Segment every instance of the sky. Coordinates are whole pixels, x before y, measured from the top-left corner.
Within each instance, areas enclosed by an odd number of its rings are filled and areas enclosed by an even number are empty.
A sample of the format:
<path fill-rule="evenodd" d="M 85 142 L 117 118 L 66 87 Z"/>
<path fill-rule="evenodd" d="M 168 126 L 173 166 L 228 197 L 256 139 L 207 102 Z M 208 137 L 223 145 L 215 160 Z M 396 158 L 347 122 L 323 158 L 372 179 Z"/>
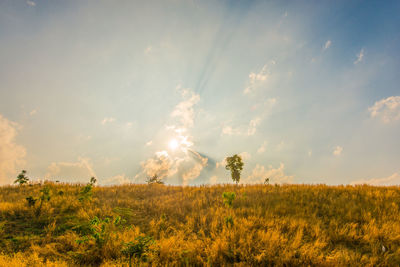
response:
<path fill-rule="evenodd" d="M 209 1 L 205 0 L 117 1 L 0 0 L 0 184 L 11 184 L 21 170 L 25 169 L 30 179 L 86 183 L 94 175 L 102 185 L 146 182 L 147 178 L 156 174 L 168 184 L 188 185 L 232 183 L 224 161 L 225 157 L 240 154 L 244 162 L 240 183 L 263 183 L 267 177 L 271 183 L 348 184 L 400 185 L 400 1 Z"/>

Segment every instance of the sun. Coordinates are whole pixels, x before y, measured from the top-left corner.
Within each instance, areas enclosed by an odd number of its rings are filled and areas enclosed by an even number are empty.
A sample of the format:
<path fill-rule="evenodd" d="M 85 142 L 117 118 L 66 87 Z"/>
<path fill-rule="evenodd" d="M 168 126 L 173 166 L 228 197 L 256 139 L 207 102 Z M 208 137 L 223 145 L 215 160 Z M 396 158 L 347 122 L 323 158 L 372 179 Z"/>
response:
<path fill-rule="evenodd" d="M 176 150 L 179 146 L 179 144 L 177 140 L 175 139 L 173 139 L 169 141 L 168 145 L 171 150 Z"/>

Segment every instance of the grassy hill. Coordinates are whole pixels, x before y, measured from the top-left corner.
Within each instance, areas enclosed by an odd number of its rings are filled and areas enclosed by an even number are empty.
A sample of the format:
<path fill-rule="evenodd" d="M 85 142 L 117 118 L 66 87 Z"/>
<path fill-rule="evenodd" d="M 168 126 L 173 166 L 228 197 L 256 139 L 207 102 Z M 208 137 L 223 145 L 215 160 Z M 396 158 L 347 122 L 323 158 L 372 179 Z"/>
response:
<path fill-rule="evenodd" d="M 285 266 L 304 265 L 327 266 L 400 266 L 400 187 L 300 185 L 254 185 L 242 186 L 228 185 L 189 187 L 156 185 L 129 185 L 106 187 L 96 187 L 83 189 L 85 185 L 74 185 L 47 183 L 43 185 L 5 186 L 0 189 L 0 266 L 65 266 L 78 265 L 127 266 L 131 255 L 132 265 L 140 263 L 144 266 L 191 266 L 196 265 L 223 266 L 227 265 L 246 266 Z M 222 198 L 223 192 L 235 192 L 235 197 L 231 206 Z"/>

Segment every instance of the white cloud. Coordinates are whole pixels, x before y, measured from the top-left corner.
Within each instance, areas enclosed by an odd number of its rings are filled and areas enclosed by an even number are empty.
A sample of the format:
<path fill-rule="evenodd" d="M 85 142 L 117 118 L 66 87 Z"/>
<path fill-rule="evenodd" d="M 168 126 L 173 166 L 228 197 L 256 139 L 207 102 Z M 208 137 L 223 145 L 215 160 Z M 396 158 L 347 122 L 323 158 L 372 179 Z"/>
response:
<path fill-rule="evenodd" d="M 130 179 L 124 174 L 120 174 L 122 175 L 117 175 L 104 180 L 105 181 L 101 181 L 101 184 L 108 185 L 118 185 L 127 184 L 131 183 Z"/>
<path fill-rule="evenodd" d="M 104 125 L 108 123 L 114 122 L 115 120 L 115 118 L 111 117 L 106 117 L 102 120 L 101 124 Z"/>
<path fill-rule="evenodd" d="M 368 108 L 371 117 L 374 118 L 376 117 L 381 119 L 384 123 L 388 123 L 400 119 L 400 96 L 392 96 L 387 98 L 376 102 L 373 106 Z"/>
<path fill-rule="evenodd" d="M 47 173 L 45 175 L 45 179 L 57 180 L 67 182 L 82 182 L 84 183 L 89 181 L 91 177 L 96 177 L 96 174 L 91 163 L 89 158 L 78 157 L 78 161 L 74 162 L 54 162 L 49 165 Z"/>
<path fill-rule="evenodd" d="M 172 159 L 171 159 L 166 151 L 161 151 L 156 153 L 154 158 L 150 158 L 145 161 L 141 162 L 142 169 L 143 169 L 142 173 L 147 177 L 151 177 L 155 175 L 158 175 L 158 177 L 163 178 L 174 175 L 177 171 L 177 169 L 172 167 L 174 167 L 174 163 Z"/>
<path fill-rule="evenodd" d="M 323 48 L 324 51 L 328 49 L 331 45 L 331 40 L 330 40 L 326 41 L 326 42 Z"/>
<path fill-rule="evenodd" d="M 32 116 L 35 115 L 37 112 L 37 110 L 35 109 L 33 110 L 29 113 L 31 117 Z"/>
<path fill-rule="evenodd" d="M 28 0 L 25 2 L 30 6 L 36 6 L 36 3 L 34 1 Z"/>
<path fill-rule="evenodd" d="M 222 167 L 225 168 L 226 164 L 227 164 L 226 159 L 225 157 L 222 161 L 218 162 L 216 162 L 216 168 Z"/>
<path fill-rule="evenodd" d="M 398 172 L 386 177 L 381 178 L 363 179 L 351 182 L 352 185 L 361 184 L 367 184 L 379 186 L 388 185 L 399 185 L 400 183 L 400 172 Z"/>
<path fill-rule="evenodd" d="M 221 135 L 240 135 L 251 136 L 255 134 L 257 130 L 257 129 L 261 122 L 261 119 L 262 118 L 258 117 L 251 120 L 250 121 L 248 126 L 246 127 L 240 127 L 234 128 L 231 126 L 224 126 L 222 129 Z"/>
<path fill-rule="evenodd" d="M 250 121 L 249 126 L 247 131 L 247 135 L 249 136 L 254 135 L 261 121 L 261 118 L 255 118 Z"/>
<path fill-rule="evenodd" d="M 242 152 L 238 154 L 242 159 L 243 161 L 247 161 L 251 159 L 251 154 L 247 152 Z"/>
<path fill-rule="evenodd" d="M 267 141 L 264 141 L 262 145 L 257 149 L 257 153 L 259 153 L 260 154 L 265 152 L 266 151 Z"/>
<path fill-rule="evenodd" d="M 222 128 L 222 132 L 221 135 L 241 135 L 241 133 L 239 129 L 234 129 L 230 126 L 225 126 Z"/>
<path fill-rule="evenodd" d="M 200 100 L 200 96 L 197 94 L 188 90 L 184 89 L 181 93 L 183 98 L 187 98 L 186 99 L 182 101 L 175 106 L 175 108 L 171 114 L 171 116 L 177 118 L 181 124 L 182 128 L 188 128 L 193 127 L 194 121 L 194 105 L 198 103 Z"/>
<path fill-rule="evenodd" d="M 196 179 L 200 174 L 204 167 L 207 166 L 208 160 L 208 158 L 203 157 L 199 154 L 196 152 L 192 152 L 195 156 L 195 161 L 191 160 L 185 159 L 180 162 L 178 162 L 178 168 L 180 173 L 183 180 L 182 183 L 183 185 L 187 185 L 190 181 Z"/>
<path fill-rule="evenodd" d="M 334 146 L 333 155 L 336 156 L 340 156 L 342 153 L 343 149 L 344 148 L 340 146 L 336 146 L 335 148 Z"/>
<path fill-rule="evenodd" d="M 256 88 L 263 84 L 267 79 L 269 75 L 268 71 L 268 67 L 266 63 L 258 73 L 252 72 L 249 75 L 249 79 L 248 86 L 245 88 L 243 93 L 245 94 L 249 94 L 253 92 Z M 275 61 L 271 61 L 271 64 L 275 65 Z"/>
<path fill-rule="evenodd" d="M 244 183 L 263 183 L 267 177 L 268 178 L 269 178 L 271 183 L 279 183 L 277 184 L 285 183 L 292 183 L 293 181 L 293 176 L 289 176 L 284 173 L 284 164 L 282 163 L 281 162 L 279 168 L 274 169 L 271 165 L 267 168 L 261 165 L 257 164 L 250 174 L 246 179 L 245 177 Z"/>
<path fill-rule="evenodd" d="M 183 100 L 176 105 L 170 115 L 172 120 L 166 127 L 167 134 L 166 135 L 168 139 L 162 141 L 167 145 L 173 140 L 174 144 L 174 148 L 169 148 L 170 155 L 166 150 L 156 152 L 154 156 L 141 163 L 142 171 L 134 177 L 138 181 L 142 181 L 147 177 L 152 176 L 156 174 L 160 177 L 186 185 L 191 181 L 197 179 L 208 162 L 208 158 L 202 156 L 190 148 L 194 145 L 192 138 L 189 132 L 194 125 L 195 113 L 194 107 L 200 100 L 200 96 L 188 89 L 181 89 L 178 85 L 178 89 L 182 96 Z M 154 142 L 148 141 L 145 146 L 149 146 Z M 172 136 L 169 135 L 172 131 Z"/>
<path fill-rule="evenodd" d="M 312 150 L 310 149 L 307 154 L 308 154 L 309 157 L 313 156 L 312 155 Z"/>
<path fill-rule="evenodd" d="M 19 172 L 18 168 L 21 168 L 24 163 L 25 163 L 24 159 L 26 154 L 26 151 L 24 147 L 16 143 L 15 139 L 17 135 L 17 132 L 20 127 L 17 123 L 12 122 L 5 118 L 0 114 L 0 184 L 10 183 L 14 181 L 16 176 Z"/>
<path fill-rule="evenodd" d="M 358 55 L 357 54 L 357 58 L 354 62 L 354 64 L 357 64 L 363 60 L 364 56 L 364 49 L 361 49 Z"/>
<path fill-rule="evenodd" d="M 191 181 L 199 177 L 201 173 L 204 168 L 208 163 L 208 158 L 202 156 L 198 153 L 192 150 L 183 152 L 184 151 L 179 152 L 180 155 L 175 155 L 173 156 L 169 155 L 167 151 L 162 151 L 156 152 L 154 157 L 142 162 L 141 161 L 142 171 L 134 177 L 138 181 L 144 181 L 148 177 L 156 175 L 161 178 L 170 179 L 177 179 L 179 183 L 183 185 L 187 185 Z"/>

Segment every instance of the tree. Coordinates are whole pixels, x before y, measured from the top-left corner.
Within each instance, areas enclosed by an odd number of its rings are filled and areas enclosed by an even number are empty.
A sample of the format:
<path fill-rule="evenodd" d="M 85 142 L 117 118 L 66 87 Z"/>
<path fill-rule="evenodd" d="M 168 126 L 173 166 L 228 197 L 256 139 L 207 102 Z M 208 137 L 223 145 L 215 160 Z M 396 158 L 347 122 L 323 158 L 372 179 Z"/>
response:
<path fill-rule="evenodd" d="M 226 160 L 227 163 L 225 167 L 226 169 L 231 171 L 231 176 L 233 181 L 237 183 L 240 181 L 240 175 L 243 168 L 244 163 L 243 162 L 241 156 L 240 156 L 236 154 L 231 157 L 227 157 Z"/>
<path fill-rule="evenodd" d="M 21 185 L 26 184 L 29 180 L 29 179 L 26 175 L 27 171 L 26 170 L 22 170 L 22 172 L 18 175 L 16 181 L 15 179 L 14 183 L 19 183 L 19 185 Z"/>
<path fill-rule="evenodd" d="M 164 184 L 164 183 L 160 177 L 156 174 L 155 173 L 152 177 L 148 177 L 147 182 L 149 184 Z"/>

